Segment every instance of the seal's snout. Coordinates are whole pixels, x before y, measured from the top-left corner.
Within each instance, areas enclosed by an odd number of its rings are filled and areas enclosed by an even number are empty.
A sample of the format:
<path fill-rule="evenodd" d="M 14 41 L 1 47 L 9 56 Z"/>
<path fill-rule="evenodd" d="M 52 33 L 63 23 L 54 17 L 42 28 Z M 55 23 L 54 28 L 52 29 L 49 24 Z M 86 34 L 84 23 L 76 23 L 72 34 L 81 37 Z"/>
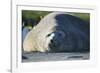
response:
<path fill-rule="evenodd" d="M 60 47 L 62 39 L 62 38 L 59 37 L 61 36 L 55 35 L 50 41 L 49 46 L 51 51 L 53 48 L 53 50 Z"/>

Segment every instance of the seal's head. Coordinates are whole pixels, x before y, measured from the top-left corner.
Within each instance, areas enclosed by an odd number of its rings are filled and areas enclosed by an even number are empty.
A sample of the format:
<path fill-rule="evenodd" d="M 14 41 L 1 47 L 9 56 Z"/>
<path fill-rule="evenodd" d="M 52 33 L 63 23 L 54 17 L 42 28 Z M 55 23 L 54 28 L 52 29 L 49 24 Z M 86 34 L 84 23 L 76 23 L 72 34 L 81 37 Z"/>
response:
<path fill-rule="evenodd" d="M 49 52 L 53 52 L 54 50 L 54 52 L 58 50 L 57 49 L 59 50 L 62 46 L 61 45 L 63 44 L 65 37 L 65 33 L 63 31 L 57 30 L 53 32 L 48 34 L 46 37 L 48 40 L 48 45 L 47 45 L 49 49 L 48 50 Z M 46 43 L 47 43 L 47 42 L 46 41 Z"/>

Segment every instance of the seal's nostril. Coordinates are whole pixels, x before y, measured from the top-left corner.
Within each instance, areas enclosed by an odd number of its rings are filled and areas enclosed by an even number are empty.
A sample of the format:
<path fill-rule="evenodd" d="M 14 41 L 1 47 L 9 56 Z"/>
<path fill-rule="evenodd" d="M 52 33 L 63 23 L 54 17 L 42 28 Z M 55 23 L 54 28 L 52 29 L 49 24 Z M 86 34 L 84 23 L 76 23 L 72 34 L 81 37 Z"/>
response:
<path fill-rule="evenodd" d="M 54 43 L 53 39 L 52 41 L 51 39 L 51 43 Z"/>

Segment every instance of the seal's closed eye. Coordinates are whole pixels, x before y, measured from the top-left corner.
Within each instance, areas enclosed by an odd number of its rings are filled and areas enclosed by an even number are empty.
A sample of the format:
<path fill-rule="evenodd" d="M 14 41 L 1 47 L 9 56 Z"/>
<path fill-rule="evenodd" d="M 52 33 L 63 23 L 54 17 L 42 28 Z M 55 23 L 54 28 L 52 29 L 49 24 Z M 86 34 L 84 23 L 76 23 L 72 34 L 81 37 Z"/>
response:
<path fill-rule="evenodd" d="M 47 37 L 50 37 L 54 32 L 47 34 L 46 38 Z"/>
<path fill-rule="evenodd" d="M 46 36 L 47 37 L 48 37 L 52 34 L 51 33 Z"/>

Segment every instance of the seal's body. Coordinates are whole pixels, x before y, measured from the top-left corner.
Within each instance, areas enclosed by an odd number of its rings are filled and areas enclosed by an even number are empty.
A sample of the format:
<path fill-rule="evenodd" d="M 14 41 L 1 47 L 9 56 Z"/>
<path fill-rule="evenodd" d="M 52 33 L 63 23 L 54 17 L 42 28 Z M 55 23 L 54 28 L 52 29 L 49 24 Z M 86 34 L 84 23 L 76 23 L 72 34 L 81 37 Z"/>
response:
<path fill-rule="evenodd" d="M 24 51 L 30 52 L 30 51 L 47 52 L 47 51 L 50 52 L 71 52 L 80 51 L 78 52 L 85 51 L 89 51 L 89 29 L 88 24 L 84 23 L 86 22 L 77 17 L 66 13 L 60 12 L 54 12 L 52 13 L 51 13 L 46 16 L 31 30 L 27 35 L 23 43 L 23 47 Z"/>

